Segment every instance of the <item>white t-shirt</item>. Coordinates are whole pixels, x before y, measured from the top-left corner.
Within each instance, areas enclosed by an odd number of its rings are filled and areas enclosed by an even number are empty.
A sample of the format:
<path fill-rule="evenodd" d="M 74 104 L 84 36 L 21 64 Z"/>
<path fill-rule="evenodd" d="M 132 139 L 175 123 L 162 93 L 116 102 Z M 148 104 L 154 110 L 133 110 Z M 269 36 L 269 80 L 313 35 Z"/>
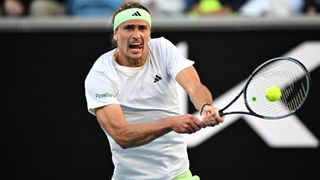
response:
<path fill-rule="evenodd" d="M 183 57 L 175 46 L 165 38 L 161 37 L 150 40 L 148 44 L 149 52 L 149 56 L 146 62 L 142 67 L 134 68 L 126 67 L 118 65 L 113 58 L 114 50 L 103 54 L 95 63 L 86 78 L 85 83 L 85 90 L 88 109 L 90 113 L 95 114 L 95 108 L 111 104 L 120 104 L 128 123 L 144 123 L 179 114 L 179 105 L 175 77 L 182 70 L 193 65 L 194 62 Z M 133 148 L 123 149 L 106 133 L 110 144 L 112 154 L 112 158 L 115 168 L 113 176 L 113 180 L 124 180 L 128 179 L 133 180 L 163 180 L 170 179 L 189 169 L 189 163 L 187 154 L 187 150 L 183 135 L 176 133 L 172 131 L 160 137 L 145 145 Z"/>

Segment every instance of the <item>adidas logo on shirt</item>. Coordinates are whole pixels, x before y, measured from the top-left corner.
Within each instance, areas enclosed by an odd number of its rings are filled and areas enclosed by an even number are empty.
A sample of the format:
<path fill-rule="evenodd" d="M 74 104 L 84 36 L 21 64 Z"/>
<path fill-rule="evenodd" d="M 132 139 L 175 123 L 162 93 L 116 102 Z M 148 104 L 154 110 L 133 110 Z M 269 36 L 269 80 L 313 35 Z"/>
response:
<path fill-rule="evenodd" d="M 133 16 L 141 16 L 141 14 L 137 11 L 133 14 L 131 15 Z"/>
<path fill-rule="evenodd" d="M 160 76 L 156 75 L 154 79 L 154 83 L 155 83 L 159 81 L 162 79 Z"/>

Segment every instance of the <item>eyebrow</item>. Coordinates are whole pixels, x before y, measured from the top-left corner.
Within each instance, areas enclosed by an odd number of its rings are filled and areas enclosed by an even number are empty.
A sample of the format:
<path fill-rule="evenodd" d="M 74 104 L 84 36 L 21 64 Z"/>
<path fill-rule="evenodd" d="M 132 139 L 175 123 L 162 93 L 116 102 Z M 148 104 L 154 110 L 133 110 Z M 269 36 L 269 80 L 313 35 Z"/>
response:
<path fill-rule="evenodd" d="M 147 25 L 143 24 L 128 24 L 123 27 L 124 28 L 136 28 L 134 27 L 143 28 L 147 28 Z"/>

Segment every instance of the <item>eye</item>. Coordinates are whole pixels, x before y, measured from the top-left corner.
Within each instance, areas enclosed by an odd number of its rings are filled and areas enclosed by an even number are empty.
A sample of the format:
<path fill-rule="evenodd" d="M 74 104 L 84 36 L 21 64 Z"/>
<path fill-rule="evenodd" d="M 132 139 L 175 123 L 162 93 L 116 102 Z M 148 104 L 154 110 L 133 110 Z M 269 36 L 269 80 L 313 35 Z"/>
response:
<path fill-rule="evenodd" d="M 141 25 L 138 27 L 140 31 L 143 31 L 147 30 L 147 26 L 143 25 Z"/>
<path fill-rule="evenodd" d="M 136 27 L 133 25 L 127 25 L 123 27 L 125 28 L 123 29 L 128 30 L 132 30 Z"/>

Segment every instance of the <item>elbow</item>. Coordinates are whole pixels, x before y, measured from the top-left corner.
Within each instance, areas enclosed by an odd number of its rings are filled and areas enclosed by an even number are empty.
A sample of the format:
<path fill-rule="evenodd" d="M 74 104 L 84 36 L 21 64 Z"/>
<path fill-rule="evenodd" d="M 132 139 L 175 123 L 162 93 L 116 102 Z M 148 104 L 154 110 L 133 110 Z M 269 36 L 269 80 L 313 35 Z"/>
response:
<path fill-rule="evenodd" d="M 118 145 L 123 149 L 126 149 L 131 147 L 130 144 L 129 139 L 125 137 L 121 136 L 123 137 L 115 137 L 113 138 Z"/>
<path fill-rule="evenodd" d="M 131 147 L 132 146 L 127 145 L 129 144 L 123 143 L 118 143 L 119 146 L 123 149 L 127 149 Z"/>
<path fill-rule="evenodd" d="M 108 128 L 103 128 L 108 135 L 113 139 L 113 141 L 123 149 L 126 149 L 130 147 L 131 141 L 128 135 L 127 135 L 122 131 L 109 130 Z M 102 125 L 100 125 L 103 127 L 106 127 Z"/>

